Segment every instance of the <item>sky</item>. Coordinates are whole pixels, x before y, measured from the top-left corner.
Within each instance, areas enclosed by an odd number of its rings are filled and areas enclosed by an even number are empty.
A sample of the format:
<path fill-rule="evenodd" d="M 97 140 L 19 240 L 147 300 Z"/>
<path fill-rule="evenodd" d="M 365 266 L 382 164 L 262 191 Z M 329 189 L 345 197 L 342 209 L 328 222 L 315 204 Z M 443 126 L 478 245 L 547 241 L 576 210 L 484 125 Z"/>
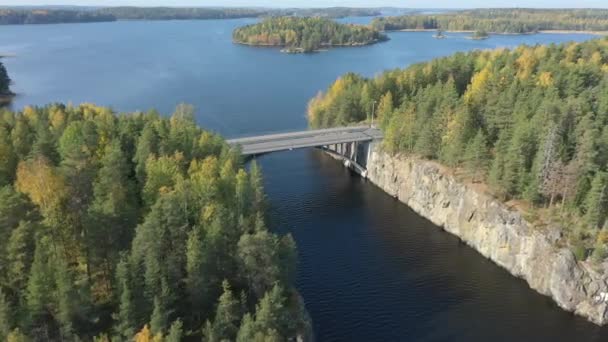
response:
<path fill-rule="evenodd" d="M 408 8 L 467 8 L 490 7 L 529 7 L 552 8 L 570 8 L 574 7 L 581 8 L 608 8 L 608 0 L 459 0 L 365 0 L 0 0 L 0 5 L 7 5 L 11 6 L 18 5 L 71 5 L 94 6 L 119 6 L 123 5 L 138 6 L 190 6 L 194 7 L 213 6 L 234 6 L 294 7 L 324 7 L 341 6 L 364 7 L 379 7 L 388 6 Z"/>

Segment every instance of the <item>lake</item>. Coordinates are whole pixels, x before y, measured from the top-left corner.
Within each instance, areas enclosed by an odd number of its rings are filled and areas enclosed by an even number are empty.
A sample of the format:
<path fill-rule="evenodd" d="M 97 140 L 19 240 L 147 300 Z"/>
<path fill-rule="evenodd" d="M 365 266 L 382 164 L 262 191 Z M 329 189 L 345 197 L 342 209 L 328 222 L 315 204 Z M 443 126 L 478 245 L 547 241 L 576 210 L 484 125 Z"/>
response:
<path fill-rule="evenodd" d="M 352 174 L 335 161 L 312 149 L 267 155 L 260 159 L 265 174 L 273 227 L 278 231 L 292 233 L 298 243 L 300 258 L 297 284 L 313 320 L 318 341 L 481 341 L 548 340 L 598 341 L 608 339 L 608 331 L 558 309 L 551 300 L 529 289 L 526 283 L 513 277 L 450 235 L 442 231 L 369 183 Z M 231 32 L 235 27 L 256 21 L 252 19 L 198 21 L 129 21 L 106 23 L 0 27 L 0 54 L 15 54 L 3 61 L 14 81 L 13 90 L 18 94 L 13 104 L 14 109 L 53 102 L 91 102 L 121 111 L 156 109 L 168 115 L 179 102 L 196 106 L 198 123 L 229 137 L 307 128 L 305 113 L 308 100 L 344 73 L 356 72 L 366 76 L 461 51 L 532 44 L 587 40 L 594 36 L 581 34 L 543 34 L 519 36 L 495 36 L 483 41 L 467 40 L 465 34 L 450 34 L 447 40 L 432 39 L 433 32 L 391 33 L 389 42 L 360 48 L 342 48 L 311 55 L 286 55 L 273 48 L 254 48 L 231 44 Z M 369 19 L 344 19 L 363 23 Z"/>

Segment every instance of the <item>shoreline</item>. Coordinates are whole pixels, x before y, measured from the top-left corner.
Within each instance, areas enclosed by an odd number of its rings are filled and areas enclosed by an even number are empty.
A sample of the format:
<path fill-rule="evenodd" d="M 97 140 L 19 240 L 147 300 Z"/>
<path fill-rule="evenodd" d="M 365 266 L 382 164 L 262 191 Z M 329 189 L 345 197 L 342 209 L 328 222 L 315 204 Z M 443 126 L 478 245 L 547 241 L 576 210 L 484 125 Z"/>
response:
<path fill-rule="evenodd" d="M 608 291 L 604 276 L 608 271 L 608 266 L 595 266 L 586 261 L 578 261 L 570 250 L 557 244 L 560 238 L 559 230 L 542 228 L 527 220 L 524 211 L 501 201 L 474 185 L 459 179 L 446 168 L 437 163 L 410 156 L 386 154 L 379 145 L 372 144 L 367 163 L 367 179 L 386 193 L 395 198 L 443 230 L 455 236 L 501 268 L 505 269 L 514 277 L 524 279 L 530 289 L 548 297 L 561 309 L 578 315 L 599 326 L 608 325 L 608 299 L 603 298 Z"/>
<path fill-rule="evenodd" d="M 12 101 L 16 96 L 16 94 L 12 93 L 8 93 L 10 94 L 0 94 L 0 106 L 4 106 L 10 104 Z"/>
<path fill-rule="evenodd" d="M 516 36 L 523 35 L 532 35 L 541 33 L 546 34 L 588 34 L 595 35 L 604 36 L 608 35 L 608 31 L 587 31 L 565 30 L 540 30 L 535 32 L 514 33 L 504 32 L 488 32 L 488 34 L 493 35 L 512 35 Z M 385 30 L 380 32 L 392 33 L 401 32 L 436 32 L 438 29 L 400 29 L 398 30 Z M 445 30 L 442 32 L 451 33 L 474 33 L 474 30 Z"/>
<path fill-rule="evenodd" d="M 373 45 L 389 41 L 391 39 L 389 38 L 382 40 L 376 40 L 369 42 L 364 43 L 342 44 L 323 44 L 317 49 L 310 51 L 304 51 L 303 48 L 297 47 L 288 47 L 287 45 L 275 44 L 270 44 L 262 43 L 258 44 L 254 43 L 241 42 L 236 40 L 231 40 L 235 44 L 251 47 L 266 48 L 277 48 L 281 49 L 280 52 L 288 54 L 316 53 L 321 52 L 325 52 L 332 48 L 364 47 Z M 292 50 L 294 51 L 287 51 Z"/>

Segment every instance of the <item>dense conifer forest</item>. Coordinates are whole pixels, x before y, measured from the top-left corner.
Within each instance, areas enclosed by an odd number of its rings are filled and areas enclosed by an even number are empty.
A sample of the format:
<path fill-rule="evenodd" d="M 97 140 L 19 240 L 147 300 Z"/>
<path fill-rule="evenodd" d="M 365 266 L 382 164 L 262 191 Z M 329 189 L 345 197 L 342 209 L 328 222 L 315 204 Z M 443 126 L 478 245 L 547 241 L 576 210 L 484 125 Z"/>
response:
<path fill-rule="evenodd" d="M 447 31 L 483 31 L 497 33 L 532 33 L 544 30 L 600 31 L 608 31 L 608 10 L 602 9 L 558 9 L 554 10 L 546 9 L 477 9 L 433 15 L 425 15 L 421 14 L 378 18 L 374 19 L 371 25 L 376 29 L 383 31 L 411 29 L 441 29 Z"/>
<path fill-rule="evenodd" d="M 370 80 L 351 73 L 341 77 L 327 91 L 310 100 L 308 114 L 311 127 L 328 127 L 364 121 L 375 115 L 385 133 L 383 147 L 388 153 L 411 155 L 441 161 L 470 182 L 486 184 L 495 195 L 523 209 L 539 229 L 559 227 L 563 238 L 557 243 L 569 245 L 580 260 L 604 261 L 608 252 L 608 37 L 581 43 L 541 46 L 522 46 L 513 50 L 503 49 L 462 53 L 401 69 L 386 72 Z"/>
<path fill-rule="evenodd" d="M 77 107 L 56 104 L 43 107 L 26 107 L 22 112 L 0 111 L 0 236 L 0 337 L 1 341 L 77 341 L 141 341 L 180 341 L 185 337 L 208 341 L 283 341 L 301 334 L 305 341 L 310 328 L 304 307 L 292 284 L 296 265 L 296 246 L 291 236 L 278 236 L 268 230 L 265 221 L 265 200 L 260 169 L 254 162 L 246 172 L 238 150 L 232 149 L 217 135 L 195 126 L 192 107 L 180 105 L 169 120 L 154 112 L 115 115 L 110 109 L 86 104 Z"/>
<path fill-rule="evenodd" d="M 311 52 L 323 47 L 340 46 L 353 46 L 373 44 L 389 38 L 376 30 L 361 25 L 341 24 L 329 19 L 317 17 L 278 17 L 266 19 L 260 23 L 237 28 L 233 33 L 234 42 L 251 45 L 272 46 L 283 46 L 294 49 L 300 49 L 305 52 Z"/>

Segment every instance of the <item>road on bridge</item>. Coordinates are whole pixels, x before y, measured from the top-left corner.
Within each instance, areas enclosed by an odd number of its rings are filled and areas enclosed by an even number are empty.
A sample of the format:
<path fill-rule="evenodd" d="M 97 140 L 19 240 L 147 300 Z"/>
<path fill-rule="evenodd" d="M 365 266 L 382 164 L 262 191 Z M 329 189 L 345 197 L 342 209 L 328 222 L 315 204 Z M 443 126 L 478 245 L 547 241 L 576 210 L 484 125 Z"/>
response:
<path fill-rule="evenodd" d="M 256 136 L 236 139 L 232 139 L 227 141 L 231 146 L 240 146 L 242 150 L 242 154 L 246 156 L 289 150 L 304 148 L 326 146 L 345 143 L 372 141 L 382 139 L 383 135 L 379 129 L 366 126 L 354 126 L 352 127 L 345 127 L 285 133 Z"/>

